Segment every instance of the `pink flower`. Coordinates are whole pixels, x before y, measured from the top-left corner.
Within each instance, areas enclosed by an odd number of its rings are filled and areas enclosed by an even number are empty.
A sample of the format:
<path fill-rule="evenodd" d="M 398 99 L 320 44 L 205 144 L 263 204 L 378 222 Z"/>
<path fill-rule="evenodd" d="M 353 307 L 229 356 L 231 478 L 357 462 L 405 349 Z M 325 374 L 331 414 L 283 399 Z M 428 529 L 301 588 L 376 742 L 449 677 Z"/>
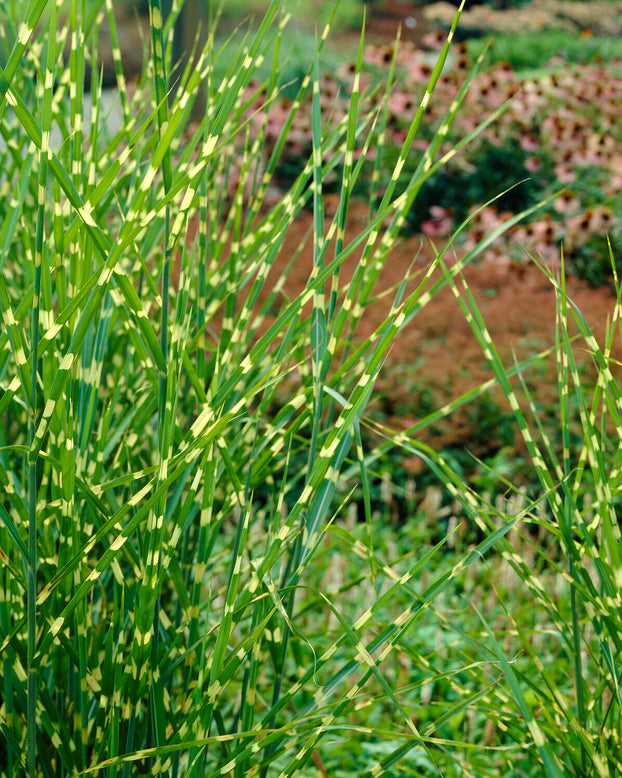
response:
<path fill-rule="evenodd" d="M 430 216 L 431 218 L 422 223 L 421 229 L 424 234 L 429 237 L 433 237 L 444 236 L 450 233 L 453 227 L 453 213 L 452 209 L 446 209 L 440 206 L 434 205 L 430 207 Z"/>
<path fill-rule="evenodd" d="M 439 51 L 443 48 L 448 35 L 441 29 L 436 29 L 424 36 L 422 41 L 424 46 L 432 50 Z"/>
<path fill-rule="evenodd" d="M 531 156 L 526 159 L 524 164 L 526 169 L 530 172 L 536 172 L 542 169 L 542 159 L 538 156 Z"/>
<path fill-rule="evenodd" d="M 567 214 L 577 213 L 581 206 L 580 200 L 573 195 L 571 191 L 566 189 L 562 191 L 558 197 L 554 200 L 553 205 L 555 209 L 558 213 Z"/>
<path fill-rule="evenodd" d="M 520 145 L 523 150 L 532 152 L 538 150 L 540 146 L 538 139 L 532 134 L 525 134 L 521 136 L 520 141 Z"/>
<path fill-rule="evenodd" d="M 571 183 L 575 181 L 576 177 L 576 173 L 571 165 L 563 164 L 559 164 L 554 166 L 554 172 L 557 179 L 561 183 Z"/>
<path fill-rule="evenodd" d="M 394 49 L 393 45 L 385 46 L 370 45 L 365 48 L 364 57 L 365 61 L 373 65 L 386 66 L 390 64 L 394 55 Z"/>
<path fill-rule="evenodd" d="M 416 84 L 427 84 L 428 81 L 432 73 L 432 68 L 427 62 L 415 59 L 411 63 L 407 65 L 408 69 L 407 77 Z"/>
<path fill-rule="evenodd" d="M 510 63 L 506 61 L 496 63 L 494 67 L 494 73 L 497 78 L 501 81 L 516 81 L 517 77 Z"/>
<path fill-rule="evenodd" d="M 593 218 L 592 213 L 592 209 L 587 209 L 585 212 L 569 218 L 566 222 L 566 234 L 564 242 L 566 248 L 570 253 L 585 244 L 592 234 L 592 224 Z"/>
<path fill-rule="evenodd" d="M 590 214 L 590 229 L 595 233 L 603 235 L 607 234 L 611 228 L 613 223 L 613 214 L 610 208 L 604 205 L 600 205 L 593 209 Z"/>
<path fill-rule="evenodd" d="M 402 147 L 406 139 L 407 135 L 407 131 L 402 129 L 390 130 L 390 141 L 398 147 Z"/>
<path fill-rule="evenodd" d="M 400 118 L 410 120 L 414 111 L 417 107 L 417 103 L 410 92 L 398 91 L 393 93 L 389 96 L 388 103 L 388 111 Z"/>

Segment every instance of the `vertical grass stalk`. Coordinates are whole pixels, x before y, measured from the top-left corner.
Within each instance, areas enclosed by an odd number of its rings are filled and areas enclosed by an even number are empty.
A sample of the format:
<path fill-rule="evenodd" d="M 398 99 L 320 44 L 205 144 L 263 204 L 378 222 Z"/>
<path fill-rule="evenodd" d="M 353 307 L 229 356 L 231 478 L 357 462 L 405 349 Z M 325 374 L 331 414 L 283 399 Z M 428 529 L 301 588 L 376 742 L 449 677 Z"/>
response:
<path fill-rule="evenodd" d="M 42 97 L 42 140 L 39 158 L 39 174 L 37 194 L 37 216 L 35 232 L 34 263 L 34 287 L 32 305 L 31 348 L 31 391 L 29 413 L 28 506 L 29 513 L 28 550 L 28 585 L 27 608 L 28 630 L 27 670 L 28 674 L 27 691 L 27 764 L 30 778 L 35 778 L 37 758 L 37 697 L 38 693 L 37 670 L 35 663 L 37 632 L 37 576 L 38 554 L 37 505 L 38 486 L 37 481 L 38 456 L 33 454 L 38 408 L 38 369 L 39 355 L 38 350 L 42 262 L 47 204 L 47 165 L 50 142 L 51 115 L 55 62 L 56 18 L 56 5 L 52 4 L 49 26 L 48 48 Z"/>

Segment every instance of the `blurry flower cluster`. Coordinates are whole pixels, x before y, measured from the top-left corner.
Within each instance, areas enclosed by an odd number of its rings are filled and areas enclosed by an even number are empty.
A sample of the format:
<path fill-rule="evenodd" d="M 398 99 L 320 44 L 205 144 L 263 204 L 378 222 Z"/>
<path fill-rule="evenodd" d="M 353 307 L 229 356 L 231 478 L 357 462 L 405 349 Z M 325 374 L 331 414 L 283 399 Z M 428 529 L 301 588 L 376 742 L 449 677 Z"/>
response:
<path fill-rule="evenodd" d="M 463 30 L 496 32 L 501 33 L 507 32 L 512 33 L 517 30 L 538 32 L 553 28 L 575 32 L 587 29 L 599 34 L 620 34 L 622 5 L 621 0 L 592 0 L 588 3 L 580 0 L 532 0 L 524 4 L 514 3 L 515 7 L 491 8 L 490 4 L 476 5 L 468 4 L 461 16 L 460 25 Z M 423 13 L 428 24 L 451 26 L 455 13 L 455 6 L 442 0 L 438 2 L 429 2 L 424 5 Z"/>
<path fill-rule="evenodd" d="M 525 259 L 527 252 L 552 266 L 560 261 L 560 244 L 568 260 L 594 283 L 602 283 L 609 264 L 605 235 L 609 234 L 615 247 L 621 240 L 622 186 L 622 61 L 577 65 L 555 58 L 541 77 L 522 78 L 507 64 L 497 63 L 473 77 L 466 98 L 436 157 L 449 152 L 495 110 L 505 105 L 503 113 L 425 184 L 414 207 L 410 227 L 432 239 L 447 236 L 466 222 L 460 236 L 467 249 L 518 213 L 548 198 L 547 204 L 524 222 L 515 225 L 485 250 L 486 261 L 505 262 Z M 384 180 L 388 180 L 431 75 L 436 51 L 444 42 L 442 34 L 429 34 L 420 49 L 410 42 L 366 48 L 359 87 L 367 96 L 364 109 L 379 107 L 386 97 L 386 125 L 378 152 L 381 156 Z M 311 96 L 303 101 L 291 121 L 292 101 L 280 95 L 267 102 L 264 93 L 254 92 L 247 108 L 252 134 L 263 133 L 264 162 L 283 143 L 274 175 L 276 185 L 288 183 L 302 170 L 311 153 Z M 473 67 L 464 44 L 455 45 L 431 100 L 401 176 L 410 178 Z M 328 131 L 346 119 L 355 72 L 354 66 L 344 65 L 336 73 L 323 75 L 319 86 L 323 125 Z M 392 63 L 396 64 L 394 85 L 388 97 L 379 90 Z M 602 269 L 591 274 L 586 261 L 600 263 Z M 505 190 L 503 197 L 484 205 Z"/>

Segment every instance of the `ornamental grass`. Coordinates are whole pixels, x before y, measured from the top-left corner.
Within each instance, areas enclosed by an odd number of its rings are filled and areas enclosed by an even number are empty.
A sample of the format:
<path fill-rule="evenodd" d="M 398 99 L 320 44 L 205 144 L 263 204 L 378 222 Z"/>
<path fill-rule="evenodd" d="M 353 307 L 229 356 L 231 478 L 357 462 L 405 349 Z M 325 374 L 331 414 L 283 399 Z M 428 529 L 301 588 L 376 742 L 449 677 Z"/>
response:
<path fill-rule="evenodd" d="M 619 318 L 619 301 L 605 344 L 598 344 L 564 292 L 564 278 L 543 267 L 558 292 L 560 423 L 564 429 L 570 395 L 580 403 L 584 437 L 567 442 L 559 459 L 516 398 L 531 363 L 504 366 L 463 282 L 462 269 L 536 206 L 499 223 L 457 262 L 445 262 L 452 237 L 412 290 L 408 267 L 384 319 L 362 344 L 353 335 L 374 298 L 375 284 L 422 186 L 454 154 L 442 148 L 478 67 L 467 74 L 405 183 L 402 176 L 451 49 L 457 16 L 409 120 L 392 169 L 378 171 L 368 219 L 353 236 L 345 231 L 350 200 L 364 169 L 386 137 L 395 58 L 379 100 L 362 90 L 363 33 L 345 110 L 327 118 L 318 75 L 328 24 L 279 131 L 269 121 L 284 89 L 276 54 L 290 16 L 277 0 L 239 46 L 209 40 L 182 73 L 171 99 L 172 31 L 181 1 L 164 21 L 159 0 L 150 0 L 150 51 L 139 83 L 125 83 L 112 0 L 73 0 L 66 19 L 46 0 L 31 0 L 27 8 L 9 2 L 0 10 L 10 44 L 0 78 L 0 388 L 0 557 L 0 776 L 197 776 L 401 775 L 615 775 L 619 770 L 620 534 L 616 520 L 621 453 L 605 439 L 611 424 L 619 432 L 620 397 L 610 352 Z M 375 425 L 383 442 L 368 448 L 366 410 L 385 361 L 403 329 L 442 287 L 453 292 L 515 414 L 541 486 L 540 495 L 498 503 L 471 490 L 437 451 L 417 441 L 418 431 L 488 391 L 483 385 L 400 433 Z M 436 543 L 409 541 L 407 553 L 379 525 L 371 509 L 370 476 L 394 452 L 421 458 L 480 536 L 465 546 L 456 520 Z M 303 292 L 286 295 L 287 275 L 266 281 L 285 237 L 303 208 L 313 209 L 313 265 Z M 110 124 L 96 66 L 85 84 L 86 63 L 97 63 L 98 28 L 109 20 L 116 59 L 120 123 Z M 287 140 L 308 98 L 311 152 L 277 199 L 271 190 Z M 600 373 L 590 397 L 574 367 L 566 320 L 573 317 Z M 514 572 L 513 586 L 499 591 L 500 617 L 482 612 L 500 579 L 485 572 L 502 564 Z M 515 550 L 529 547 L 532 524 L 539 528 L 535 570 Z M 500 112 L 492 112 L 460 139 L 453 151 L 474 141 Z M 361 256 L 349 280 L 339 270 L 356 249 Z M 532 638 L 534 628 L 555 639 L 543 653 Z M 273 63 L 268 79 L 255 86 L 256 71 L 265 59 Z M 207 107 L 197 123 L 192 108 L 203 88 Z M 328 189 L 338 193 L 332 216 L 323 209 Z M 355 488 L 362 494 L 360 521 L 354 521 Z M 512 610 L 519 587 L 530 606 Z M 555 581 L 554 591 L 541 585 L 537 569 Z M 481 578 L 485 596 L 465 586 Z M 538 626 L 518 621 L 527 611 Z M 60 54 L 69 39 L 68 62 Z"/>

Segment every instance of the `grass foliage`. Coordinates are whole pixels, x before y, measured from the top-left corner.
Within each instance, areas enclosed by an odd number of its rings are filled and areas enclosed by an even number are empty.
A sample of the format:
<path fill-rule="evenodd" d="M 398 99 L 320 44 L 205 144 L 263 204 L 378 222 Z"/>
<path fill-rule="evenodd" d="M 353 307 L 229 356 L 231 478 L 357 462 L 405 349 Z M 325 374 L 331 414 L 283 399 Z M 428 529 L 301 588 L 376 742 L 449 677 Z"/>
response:
<path fill-rule="evenodd" d="M 14 43 L 0 77 L 0 310 L 0 437 L 2 596 L 0 600 L 0 776 L 264 775 L 514 775 L 517 763 L 526 775 L 614 775 L 621 770 L 619 673 L 621 545 L 615 506 L 621 457 L 600 444 L 612 426 L 620 434 L 620 397 L 610 356 L 620 309 L 601 348 L 564 293 L 563 279 L 550 278 L 558 290 L 560 416 L 563 429 L 571 393 L 581 405 L 584 437 L 577 449 L 568 441 L 560 460 L 538 435 L 538 420 L 524 417 L 511 377 L 522 371 L 502 366 L 461 276 L 462 264 L 445 265 L 442 252 L 417 289 L 406 294 L 407 268 L 388 317 L 364 344 L 353 337 L 417 191 L 438 166 L 435 156 L 465 95 L 469 78 L 406 186 L 397 183 L 452 42 L 450 33 L 379 201 L 361 232 L 345 239 L 349 200 L 369 149 L 383 140 L 387 110 L 364 111 L 356 80 L 347 115 L 329 130 L 322 122 L 318 77 L 326 29 L 291 109 L 292 120 L 307 92 L 312 93 L 312 156 L 286 193 L 272 205 L 266 193 L 287 137 L 287 122 L 261 174 L 257 173 L 263 135 L 248 133 L 249 84 L 289 21 L 276 0 L 240 50 L 219 50 L 211 37 L 194 66 L 186 68 L 173 101 L 167 99 L 172 25 L 181 3 L 163 25 L 159 0 L 151 0 L 151 56 L 140 83 L 126 86 L 116 46 L 122 128 L 107 130 L 96 67 L 85 91 L 85 63 L 96 58 L 98 26 L 107 16 L 116 43 L 113 0 L 90 5 L 74 0 L 67 23 L 58 19 L 53 2 L 31 0 L 26 12 L 9 4 L 2 19 Z M 485 494 L 474 494 L 435 452 L 417 442 L 417 431 L 375 430 L 386 441 L 370 452 L 363 445 L 366 406 L 395 337 L 443 285 L 452 288 L 516 414 L 543 489 L 539 498 L 489 506 Z M 375 523 L 370 506 L 369 475 L 394 450 L 421 457 L 442 480 L 460 515 L 480 530 L 480 545 L 461 548 L 456 522 L 438 544 L 402 547 Z M 303 207 L 313 207 L 313 268 L 304 291 L 294 298 L 270 272 L 296 216 Z M 486 574 L 488 560 L 511 567 L 538 625 L 527 626 L 500 591 L 501 619 L 482 613 L 482 626 L 466 631 L 481 599 L 471 585 Z M 567 317 L 573 317 L 600 370 L 592 398 L 585 395 L 573 361 Z M 324 218 L 323 181 L 336 174 L 341 182 L 335 217 Z M 351 280 L 340 277 L 340 264 L 359 246 L 363 255 Z M 198 125 L 189 119 L 199 89 L 207 89 L 207 110 Z M 268 106 L 280 98 L 276 66 L 263 86 Z M 356 484 L 362 495 L 364 523 L 350 524 Z M 548 635 L 560 648 L 539 652 L 535 635 Z M 444 415 L 488 389 L 484 386 L 442 410 Z M 465 257 L 469 262 L 496 237 L 492 233 Z M 554 580 L 559 596 L 540 584 L 538 571 Z M 531 548 L 535 570 L 515 550 Z M 225 61 L 225 78 L 214 78 L 215 63 Z M 65 39 L 70 41 L 69 62 L 60 57 Z"/>
<path fill-rule="evenodd" d="M 478 39 L 469 40 L 469 50 L 472 56 L 477 57 L 486 49 L 485 62 L 491 64 L 498 62 L 508 62 L 516 72 L 533 72 L 546 67 L 553 58 L 559 56 L 572 63 L 582 63 L 620 58 L 622 50 L 619 39 L 614 36 L 595 36 L 586 38 L 563 30 L 547 30 L 545 35 L 536 35 L 518 30 L 512 34 L 508 33 L 499 34 L 489 41 Z"/>

